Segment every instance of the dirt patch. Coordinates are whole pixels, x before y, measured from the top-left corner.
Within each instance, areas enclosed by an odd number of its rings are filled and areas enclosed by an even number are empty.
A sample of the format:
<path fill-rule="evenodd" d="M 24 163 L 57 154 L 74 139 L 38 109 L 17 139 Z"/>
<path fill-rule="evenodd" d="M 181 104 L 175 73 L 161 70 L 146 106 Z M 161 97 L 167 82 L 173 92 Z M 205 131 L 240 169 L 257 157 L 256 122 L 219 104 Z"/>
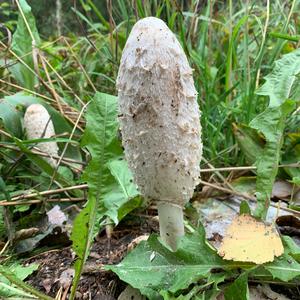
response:
<path fill-rule="evenodd" d="M 104 231 L 97 237 L 83 271 L 76 294 L 76 299 L 111 300 L 116 299 L 125 287 L 124 283 L 120 281 L 116 275 L 110 271 L 103 270 L 103 266 L 107 264 L 115 264 L 119 263 L 128 251 L 128 246 L 135 238 L 158 230 L 158 223 L 154 221 L 149 217 L 139 217 L 135 216 L 128 219 L 115 228 L 110 241 L 109 242 Z M 70 246 L 69 248 L 51 250 L 33 257 L 26 260 L 26 263 L 37 263 L 40 265 L 38 270 L 27 279 L 27 283 L 50 296 L 55 297 L 59 292 L 63 293 L 69 290 L 70 276 L 75 259 L 74 253 L 72 251 Z"/>

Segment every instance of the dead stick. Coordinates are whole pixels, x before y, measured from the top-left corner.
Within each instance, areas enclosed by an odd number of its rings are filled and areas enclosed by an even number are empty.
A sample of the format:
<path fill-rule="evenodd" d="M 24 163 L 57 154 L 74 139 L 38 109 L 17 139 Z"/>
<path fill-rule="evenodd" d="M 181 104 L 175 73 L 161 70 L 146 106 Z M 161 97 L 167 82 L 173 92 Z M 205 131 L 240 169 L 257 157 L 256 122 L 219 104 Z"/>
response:
<path fill-rule="evenodd" d="M 85 162 L 81 162 L 73 159 L 67 158 L 63 158 L 62 161 L 63 162 L 69 165 L 69 163 L 77 164 L 82 165 L 86 165 L 86 163 Z M 33 147 L 33 148 L 29 150 L 34 154 L 38 154 L 38 155 L 46 157 L 50 157 L 51 156 L 50 155 L 46 153 L 41 151 L 37 148 Z M 17 147 L 5 144 L 0 142 L 0 146 L 5 148 L 17 151 L 19 151 L 21 150 Z M 61 157 L 59 156 L 57 156 L 53 155 L 51 157 L 55 158 L 57 159 Z M 1 131 L 0 129 L 0 133 L 2 133 Z"/>
<path fill-rule="evenodd" d="M 218 172 L 225 171 L 238 171 L 251 170 L 255 170 L 257 169 L 256 166 L 242 166 L 238 167 L 231 167 L 215 168 L 201 169 L 200 172 L 203 173 L 208 173 L 215 172 L 220 171 Z M 300 167 L 300 164 L 298 163 L 294 163 L 290 164 L 284 164 L 277 166 L 280 168 L 289 167 L 293 168 L 297 168 Z"/>
<path fill-rule="evenodd" d="M 0 202 L 0 206 L 4 206 L 5 207 L 9 206 L 26 205 L 36 204 L 44 202 L 51 202 L 51 203 L 55 202 L 59 203 L 68 202 L 81 202 L 86 200 L 86 198 L 60 198 L 56 199 L 46 199 L 44 200 L 36 199 L 25 201 L 2 201 Z"/>
<path fill-rule="evenodd" d="M 237 191 L 234 191 L 230 189 L 222 187 L 218 185 L 214 184 L 204 181 L 200 180 L 200 184 L 201 184 L 212 187 L 213 188 L 222 191 L 226 193 L 233 194 L 237 196 L 243 197 L 249 200 L 254 201 L 256 200 L 255 197 L 250 196 L 244 193 L 241 193 Z"/>
<path fill-rule="evenodd" d="M 34 198 L 35 197 L 48 195 L 55 194 L 67 191 L 78 189 L 87 189 L 89 185 L 85 184 L 81 184 L 81 185 L 70 186 L 70 187 L 61 188 L 53 190 L 49 190 L 38 193 L 33 193 L 26 195 L 22 195 L 14 197 L 11 200 L 14 201 L 18 200 Z M 4 201 L 0 201 L 0 204 L 5 201 L 7 201 L 8 200 L 2 200 Z"/>

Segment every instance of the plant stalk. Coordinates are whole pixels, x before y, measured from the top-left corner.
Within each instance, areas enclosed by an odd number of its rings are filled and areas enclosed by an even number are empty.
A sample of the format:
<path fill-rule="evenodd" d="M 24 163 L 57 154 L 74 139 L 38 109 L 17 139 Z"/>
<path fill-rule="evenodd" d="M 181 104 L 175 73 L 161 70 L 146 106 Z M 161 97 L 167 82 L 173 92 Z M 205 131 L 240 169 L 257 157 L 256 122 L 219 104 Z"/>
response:
<path fill-rule="evenodd" d="M 178 205 L 167 202 L 161 201 L 157 203 L 159 219 L 160 235 L 163 242 L 170 246 L 173 251 L 176 251 L 177 247 L 177 240 L 184 235 L 183 211 L 182 207 Z"/>

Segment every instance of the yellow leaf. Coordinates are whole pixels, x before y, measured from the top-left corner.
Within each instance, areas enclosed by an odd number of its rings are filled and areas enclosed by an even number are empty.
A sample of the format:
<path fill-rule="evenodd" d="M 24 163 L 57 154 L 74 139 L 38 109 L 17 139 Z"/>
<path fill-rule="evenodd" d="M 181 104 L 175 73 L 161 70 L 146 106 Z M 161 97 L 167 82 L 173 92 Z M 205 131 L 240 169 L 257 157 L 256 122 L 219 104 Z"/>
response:
<path fill-rule="evenodd" d="M 222 257 L 227 260 L 247 262 L 252 262 L 258 264 L 260 264 L 273 261 L 275 257 L 280 256 L 284 250 L 282 242 L 276 229 L 271 225 L 267 225 L 248 215 L 244 214 L 236 217 L 229 226 L 218 253 Z"/>

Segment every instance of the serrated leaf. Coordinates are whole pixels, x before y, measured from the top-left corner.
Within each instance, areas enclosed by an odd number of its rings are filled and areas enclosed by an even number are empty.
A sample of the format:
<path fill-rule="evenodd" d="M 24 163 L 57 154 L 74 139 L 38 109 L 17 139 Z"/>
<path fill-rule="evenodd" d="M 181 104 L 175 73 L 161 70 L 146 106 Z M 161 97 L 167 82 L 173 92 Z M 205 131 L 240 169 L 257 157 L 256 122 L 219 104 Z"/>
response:
<path fill-rule="evenodd" d="M 21 290 L 16 287 L 10 285 L 0 281 L 0 297 L 3 297 L 0 299 L 4 299 L 9 300 L 7 299 L 16 300 L 24 300 L 37 299 L 37 298 Z"/>
<path fill-rule="evenodd" d="M 223 282 L 226 278 L 226 274 L 224 273 L 211 273 L 207 279 L 207 282 L 203 284 L 195 285 L 186 295 L 186 291 L 180 295 L 179 296 L 175 296 L 171 293 L 165 290 L 160 292 L 160 293 L 163 297 L 164 300 L 215 300 L 217 299 L 217 295 L 220 294 L 221 290 L 219 289 L 218 284 Z M 209 289 L 208 288 L 209 286 L 213 286 Z"/>
<path fill-rule="evenodd" d="M 139 290 L 150 299 L 159 299 L 159 293 L 164 290 L 173 294 L 188 287 L 191 283 L 196 282 L 201 279 L 208 278 L 212 269 L 219 269 L 225 267 L 226 263 L 206 244 L 204 231 L 203 227 L 191 234 L 185 236 L 179 241 L 178 250 L 175 252 L 170 251 L 159 242 L 157 235 L 151 235 L 147 241 L 141 243 L 131 252 L 127 256 L 121 263 L 115 266 L 106 266 L 106 269 L 109 269 L 116 273 L 121 279 Z"/>
<path fill-rule="evenodd" d="M 127 214 L 135 208 L 141 205 L 142 201 L 136 186 L 133 182 L 133 177 L 131 172 L 129 169 L 126 161 L 122 159 L 116 159 L 108 162 L 108 167 L 115 180 L 111 185 L 107 187 L 107 193 L 103 197 L 104 204 L 107 210 L 106 215 L 110 217 L 116 225 Z"/>
<path fill-rule="evenodd" d="M 265 77 L 266 82 L 255 92 L 259 95 L 269 96 L 270 100 L 269 107 L 276 107 L 282 105 L 286 99 L 290 98 L 291 99 L 298 101 L 300 100 L 300 92 L 299 88 L 300 84 L 300 80 L 299 76 L 300 72 L 300 49 L 296 49 L 296 50 L 283 56 L 283 57 L 275 62 L 275 65 L 271 73 Z"/>
<path fill-rule="evenodd" d="M 109 181 L 114 180 L 108 168 L 107 164 L 109 160 L 114 158 L 122 153 L 122 149 L 116 136 L 118 127 L 117 120 L 117 101 L 115 96 L 96 92 L 93 100 L 88 107 L 86 115 L 87 122 L 85 132 L 82 141 L 82 146 L 86 146 L 92 158 L 85 170 L 81 179 L 87 182 L 89 188 L 88 193 L 88 201 L 86 206 L 79 214 L 75 220 L 71 237 L 73 244 L 73 249 L 77 256 L 75 264 L 75 274 L 70 299 L 74 299 L 77 286 L 79 281 L 83 266 L 89 254 L 91 244 L 99 228 L 99 224 L 105 213 L 105 208 L 102 201 L 100 201 L 103 196 L 104 189 Z"/>
<path fill-rule="evenodd" d="M 266 143 L 261 154 L 257 158 L 256 162 L 257 172 L 256 190 L 257 206 L 254 215 L 260 218 L 265 219 L 269 205 L 271 195 L 274 182 L 277 174 L 279 161 L 281 156 L 281 149 L 283 141 L 283 134 L 285 126 L 285 122 L 287 115 L 295 108 L 295 104 L 292 100 L 287 100 L 279 107 L 269 107 L 262 113 L 257 116 L 251 121 L 250 126 L 255 129 L 265 137 Z"/>
<path fill-rule="evenodd" d="M 254 130 L 248 126 L 241 124 L 233 124 L 233 132 L 240 148 L 241 150 L 244 154 L 247 162 L 251 165 L 256 161 L 257 156 L 258 156 L 262 153 L 264 144 L 264 141 L 260 135 Z"/>
<path fill-rule="evenodd" d="M 277 258 L 271 263 L 264 266 L 266 270 L 268 270 L 272 275 L 274 279 L 278 279 L 287 282 L 293 279 L 298 276 L 300 276 L 300 264 L 292 257 L 286 253 L 281 256 Z"/>
<path fill-rule="evenodd" d="M 249 300 L 248 278 L 248 276 L 247 272 L 245 272 L 239 276 L 230 286 L 225 289 L 224 294 L 225 300 Z"/>
<path fill-rule="evenodd" d="M 14 265 L 10 267 L 5 267 L 7 266 L 0 265 L 0 280 L 1 282 L 13 284 L 20 289 L 35 296 L 39 299 L 44 300 L 53 300 L 53 298 L 46 295 L 40 292 L 24 282 L 23 280 L 30 274 L 35 270 L 37 269 L 38 265 L 32 265 L 28 267 L 24 267 L 19 265 Z"/>
<path fill-rule="evenodd" d="M 17 277 L 21 280 L 23 280 L 25 279 L 31 274 L 38 269 L 39 264 L 31 264 L 25 267 L 16 262 L 11 265 L 7 267 L 7 271 L 8 270 L 13 273 Z M 5 280 L 2 277 L 1 281 Z M 7 282 L 10 282 L 7 280 L 6 278 Z"/>
<path fill-rule="evenodd" d="M 33 49 L 33 45 L 38 46 L 40 42 L 40 38 L 36 26 L 35 19 L 31 11 L 31 7 L 27 3 L 25 0 L 19 0 L 20 11 L 19 14 L 17 28 L 13 35 L 11 48 L 13 52 L 25 62 L 28 66 L 27 68 L 23 63 L 19 62 L 9 68 L 14 77 L 18 82 L 22 86 L 30 90 L 34 90 L 34 86 L 37 82 L 37 79 L 34 73 L 29 70 L 28 67 L 34 70 L 34 63 L 32 51 Z M 30 34 L 29 29 L 31 32 Z"/>
<path fill-rule="evenodd" d="M 287 253 L 291 256 L 298 262 L 300 262 L 300 248 L 291 237 L 287 236 L 282 236 L 282 239 L 284 243 L 286 250 Z"/>

